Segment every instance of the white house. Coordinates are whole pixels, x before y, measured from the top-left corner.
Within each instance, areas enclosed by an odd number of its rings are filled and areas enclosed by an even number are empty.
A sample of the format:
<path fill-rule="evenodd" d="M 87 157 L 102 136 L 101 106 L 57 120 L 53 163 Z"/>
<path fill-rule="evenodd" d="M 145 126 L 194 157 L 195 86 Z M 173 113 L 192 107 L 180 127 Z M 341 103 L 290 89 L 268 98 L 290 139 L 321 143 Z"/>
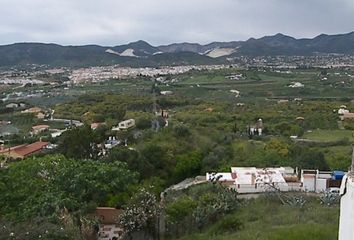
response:
<path fill-rule="evenodd" d="M 126 130 L 135 126 L 135 120 L 133 119 L 130 119 L 123 121 L 118 124 L 118 127 L 113 128 L 112 130 Z"/>
<path fill-rule="evenodd" d="M 26 106 L 24 103 L 10 103 L 6 105 L 6 108 L 22 108 Z"/>
<path fill-rule="evenodd" d="M 300 88 L 304 87 L 304 84 L 303 84 L 299 82 L 295 82 L 291 85 L 288 86 L 291 88 Z"/>
<path fill-rule="evenodd" d="M 60 130 L 58 129 L 51 129 L 51 137 L 54 138 L 61 136 L 63 132 L 67 131 L 67 129 Z"/>
<path fill-rule="evenodd" d="M 327 188 L 327 179 L 331 179 L 331 173 L 329 172 L 321 172 L 321 174 L 319 170 L 309 170 L 303 169 L 305 170 L 301 170 L 301 174 L 302 190 L 308 192 L 321 192 L 326 190 Z"/>
<path fill-rule="evenodd" d="M 249 168 L 239 167 L 234 167 L 230 169 L 232 173 L 236 174 L 235 187 L 239 193 L 256 193 L 269 191 L 273 191 L 278 188 L 281 191 L 288 191 L 288 185 L 283 176 L 279 168 L 272 168 L 258 169 L 253 167 Z"/>
<path fill-rule="evenodd" d="M 16 103 L 10 103 L 6 105 L 6 108 L 17 108 L 18 106 L 18 104 Z"/>
<path fill-rule="evenodd" d="M 280 190 L 280 191 L 299 190 L 299 184 L 296 180 L 295 183 L 286 181 L 290 176 L 294 176 L 294 169 L 281 167 L 279 168 L 264 168 L 264 169 L 252 167 L 231 167 L 231 173 L 207 173 L 205 178 L 209 181 L 217 181 L 224 185 L 237 190 L 240 193 L 263 193 L 261 192 Z"/>
<path fill-rule="evenodd" d="M 37 126 L 33 126 L 31 130 L 31 133 L 35 135 L 45 131 L 49 129 L 51 127 L 48 125 L 35 125 Z"/>
<path fill-rule="evenodd" d="M 338 113 L 339 115 L 343 115 L 347 113 L 349 113 L 349 111 L 346 107 L 346 106 L 343 105 L 339 108 Z"/>
<path fill-rule="evenodd" d="M 232 93 L 234 93 L 236 98 L 240 96 L 240 91 L 233 89 L 229 91 Z"/>
<path fill-rule="evenodd" d="M 263 120 L 260 118 L 255 124 L 248 127 L 248 134 L 251 136 L 256 135 L 261 136 L 263 131 Z"/>
<path fill-rule="evenodd" d="M 305 169 L 301 170 L 301 176 L 300 180 L 302 184 L 302 191 L 309 192 L 316 192 L 318 193 L 323 192 L 327 190 L 331 187 L 339 187 L 342 181 L 342 176 L 338 179 L 334 179 L 334 174 L 336 171 L 332 172 L 315 170 L 308 170 Z M 342 171 L 340 175 L 344 174 Z"/>
<path fill-rule="evenodd" d="M 160 91 L 161 96 L 162 95 L 166 95 L 164 96 L 168 95 L 172 95 L 174 93 L 171 91 Z"/>
<path fill-rule="evenodd" d="M 219 182 L 224 185 L 231 187 L 234 187 L 236 175 L 229 172 L 227 173 L 206 173 L 206 180 L 212 182 Z"/>

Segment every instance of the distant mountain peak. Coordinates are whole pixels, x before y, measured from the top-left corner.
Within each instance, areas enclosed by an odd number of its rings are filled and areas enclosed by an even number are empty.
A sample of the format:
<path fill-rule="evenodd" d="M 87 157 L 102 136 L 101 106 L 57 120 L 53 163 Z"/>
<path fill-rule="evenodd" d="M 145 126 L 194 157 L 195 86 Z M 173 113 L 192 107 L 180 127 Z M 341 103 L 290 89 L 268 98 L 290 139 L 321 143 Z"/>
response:
<path fill-rule="evenodd" d="M 151 46 L 149 43 L 143 40 L 140 40 L 136 41 L 128 43 L 128 45 L 144 45 Z"/>
<path fill-rule="evenodd" d="M 112 47 L 108 46 L 89 45 L 81 46 L 63 46 L 55 44 L 35 43 L 20 43 L 0 46 L 0 67 L 5 66 L 14 66 L 24 64 L 45 64 L 55 66 L 82 66 L 106 64 L 119 64 L 129 66 L 145 65 L 193 64 L 198 63 L 202 64 L 211 63 L 225 63 L 226 59 L 239 56 L 265 56 L 288 55 L 304 56 L 322 53 L 323 54 L 332 53 L 354 55 L 354 31 L 346 34 L 328 35 L 322 34 L 314 38 L 310 38 L 296 39 L 281 33 L 256 39 L 252 37 L 246 41 L 214 42 L 205 45 L 194 43 L 183 42 L 160 46 L 153 46 L 144 40 L 140 40 L 126 44 Z"/>
<path fill-rule="evenodd" d="M 296 40 L 296 39 L 290 36 L 282 34 L 283 33 L 277 33 L 277 34 L 269 36 L 266 36 L 259 39 L 280 39 L 278 40 L 287 39 L 291 39 Z"/>
<path fill-rule="evenodd" d="M 290 37 L 286 35 L 281 33 L 278 33 L 273 36 L 275 37 Z"/>

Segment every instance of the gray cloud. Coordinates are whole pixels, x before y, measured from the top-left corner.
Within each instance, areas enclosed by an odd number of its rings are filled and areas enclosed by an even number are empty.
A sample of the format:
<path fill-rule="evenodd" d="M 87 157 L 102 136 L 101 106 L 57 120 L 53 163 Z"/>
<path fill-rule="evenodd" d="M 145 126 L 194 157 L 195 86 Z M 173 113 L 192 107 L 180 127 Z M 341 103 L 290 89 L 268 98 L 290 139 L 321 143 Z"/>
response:
<path fill-rule="evenodd" d="M 181 0 L 177 1 L 169 0 L 133 0 L 127 1 L 115 0 L 0 0 L 0 44 L 6 44 L 16 42 L 52 42 L 62 44 L 87 44 L 116 45 L 142 39 L 156 45 L 182 41 L 205 43 L 217 41 L 245 40 L 251 37 L 260 37 L 280 32 L 296 37 L 313 37 L 321 33 L 333 34 L 354 31 L 354 0 Z"/>

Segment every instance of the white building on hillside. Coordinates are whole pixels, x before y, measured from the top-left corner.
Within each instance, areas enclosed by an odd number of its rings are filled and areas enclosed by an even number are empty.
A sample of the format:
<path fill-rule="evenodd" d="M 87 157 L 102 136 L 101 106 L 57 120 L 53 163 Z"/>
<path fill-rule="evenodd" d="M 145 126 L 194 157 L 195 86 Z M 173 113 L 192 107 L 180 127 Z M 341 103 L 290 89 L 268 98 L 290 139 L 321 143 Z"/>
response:
<path fill-rule="evenodd" d="M 282 174 L 280 171 L 280 168 L 272 168 L 258 169 L 253 167 L 249 168 L 239 167 L 233 167 L 230 171 L 236 175 L 235 183 L 235 187 L 239 193 L 254 193 L 270 191 L 278 189 L 281 191 L 288 191 L 289 187 Z"/>
<path fill-rule="evenodd" d="M 335 171 L 331 172 L 327 171 L 311 170 L 310 170 L 305 169 L 301 170 L 301 175 L 300 179 L 302 184 L 302 189 L 300 190 L 307 192 L 315 192 L 320 193 L 328 190 L 329 189 L 334 187 L 337 188 L 341 185 L 342 179 L 345 173 L 341 171 Z"/>
<path fill-rule="evenodd" d="M 133 119 L 130 119 L 123 121 L 118 124 L 118 126 L 113 128 L 112 130 L 115 131 L 122 130 L 126 130 L 135 126 L 135 120 Z"/>
<path fill-rule="evenodd" d="M 295 82 L 292 84 L 288 86 L 291 88 L 303 88 L 304 86 L 305 85 L 299 82 Z"/>
<path fill-rule="evenodd" d="M 294 174 L 294 169 L 281 167 L 279 168 L 264 168 L 264 169 L 252 167 L 231 167 L 231 173 L 207 173 L 206 178 L 209 181 L 217 181 L 224 185 L 237 190 L 240 193 L 260 193 L 268 191 L 274 191 L 278 190 L 282 191 L 299 190 L 300 185 L 297 179 L 296 174 Z"/>

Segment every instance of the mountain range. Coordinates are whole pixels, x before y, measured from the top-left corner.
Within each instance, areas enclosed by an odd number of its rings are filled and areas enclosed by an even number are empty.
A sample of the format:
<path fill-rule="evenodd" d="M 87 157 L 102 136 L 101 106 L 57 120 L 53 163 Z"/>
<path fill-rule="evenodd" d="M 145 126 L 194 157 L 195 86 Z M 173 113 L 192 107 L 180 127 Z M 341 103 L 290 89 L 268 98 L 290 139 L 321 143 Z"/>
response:
<path fill-rule="evenodd" d="M 33 64 L 43 64 L 51 66 L 86 66 L 118 64 L 124 66 L 148 66 L 171 65 L 198 64 L 216 64 L 226 62 L 226 59 L 239 56 L 265 56 L 288 55 L 305 56 L 321 54 L 343 54 L 354 55 L 354 31 L 346 34 L 329 35 L 323 34 L 311 39 L 298 39 L 278 33 L 272 36 L 267 36 L 257 39 L 251 38 L 246 41 L 214 42 L 206 45 L 202 45 L 197 43 L 174 43 L 169 45 L 153 46 L 142 40 L 123 45 L 110 47 L 95 45 L 73 46 L 63 46 L 56 44 L 34 43 L 18 43 L 0 46 L 0 66 L 4 67 Z"/>

